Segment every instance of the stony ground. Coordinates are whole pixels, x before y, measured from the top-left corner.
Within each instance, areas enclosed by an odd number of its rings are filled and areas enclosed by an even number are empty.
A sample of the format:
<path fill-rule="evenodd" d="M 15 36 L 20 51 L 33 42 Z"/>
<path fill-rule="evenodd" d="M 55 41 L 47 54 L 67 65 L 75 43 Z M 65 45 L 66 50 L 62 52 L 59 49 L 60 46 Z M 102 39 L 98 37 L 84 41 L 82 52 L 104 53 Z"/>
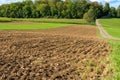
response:
<path fill-rule="evenodd" d="M 81 26 L 77 25 L 77 26 L 66 27 L 62 28 L 52 29 L 43 30 L 21 31 L 9 31 L 1 30 L 0 33 L 0 79 L 3 80 L 99 80 L 106 76 L 107 76 L 108 72 L 106 69 L 109 62 L 105 61 L 107 58 L 108 53 L 109 55 L 110 46 L 109 48 L 108 43 L 102 40 L 97 37 L 97 31 L 95 27 L 89 26 L 91 27 L 85 26 Z"/>

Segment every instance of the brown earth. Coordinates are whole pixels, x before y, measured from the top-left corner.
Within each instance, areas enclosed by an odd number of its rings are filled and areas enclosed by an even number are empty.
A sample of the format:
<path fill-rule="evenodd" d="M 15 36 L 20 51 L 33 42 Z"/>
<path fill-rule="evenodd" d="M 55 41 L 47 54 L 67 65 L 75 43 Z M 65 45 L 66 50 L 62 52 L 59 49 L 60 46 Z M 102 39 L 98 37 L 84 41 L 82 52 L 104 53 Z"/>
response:
<path fill-rule="evenodd" d="M 7 31 L 1 30 L 0 33 L 0 79 L 3 80 L 99 80 L 107 76 L 109 71 L 107 70 L 106 69 L 109 62 L 103 60 L 107 60 L 107 56 L 109 53 L 110 46 L 109 48 L 108 43 L 102 40 L 97 37 L 97 32 L 95 27 L 81 26 L 70 26 L 72 27 L 68 27 L 53 29 L 44 30 L 24 31 Z"/>

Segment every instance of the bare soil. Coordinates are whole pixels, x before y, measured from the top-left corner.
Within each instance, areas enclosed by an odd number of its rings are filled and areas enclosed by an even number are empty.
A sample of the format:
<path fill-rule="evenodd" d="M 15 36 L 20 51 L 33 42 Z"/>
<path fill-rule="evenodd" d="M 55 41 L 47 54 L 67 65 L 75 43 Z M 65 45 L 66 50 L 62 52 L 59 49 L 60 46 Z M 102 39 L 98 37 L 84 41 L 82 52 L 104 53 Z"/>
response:
<path fill-rule="evenodd" d="M 102 40 L 97 37 L 97 32 L 95 27 L 81 26 L 72 26 L 70 27 L 59 28 L 53 29 L 43 30 L 23 31 L 3 31 L 5 30 L 0 31 L 0 79 L 3 80 L 99 80 L 108 75 L 109 71 L 107 70 L 106 69 L 109 62 L 103 60 L 107 60 L 107 56 L 109 53 L 110 48 L 108 45 L 108 43 Z"/>

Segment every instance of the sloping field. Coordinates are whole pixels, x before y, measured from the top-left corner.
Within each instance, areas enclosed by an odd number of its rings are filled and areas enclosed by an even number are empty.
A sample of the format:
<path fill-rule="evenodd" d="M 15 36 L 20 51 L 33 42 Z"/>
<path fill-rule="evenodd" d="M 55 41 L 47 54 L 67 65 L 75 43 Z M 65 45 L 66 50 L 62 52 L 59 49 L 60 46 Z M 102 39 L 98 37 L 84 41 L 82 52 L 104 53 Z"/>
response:
<path fill-rule="evenodd" d="M 120 19 L 118 18 L 112 18 L 108 19 L 100 19 L 99 21 L 100 23 L 107 32 L 112 36 L 118 38 L 120 38 Z"/>
<path fill-rule="evenodd" d="M 45 23 L 31 22 L 0 22 L 0 30 L 30 30 L 43 29 L 56 28 L 67 26 L 69 26 L 73 24 L 68 24 L 62 23 L 64 24 L 58 23 Z"/>
<path fill-rule="evenodd" d="M 98 80 L 103 78 L 101 77 L 105 77 L 110 73 L 106 69 L 109 62 L 105 61 L 105 62 L 103 61 L 107 59 L 106 57 L 109 53 L 110 46 L 109 48 L 108 43 L 102 40 L 97 38 L 97 32 L 95 27 L 81 26 L 72 26 L 70 27 L 59 28 L 53 29 L 43 30 L 23 31 L 7 31 L 1 30 L 0 33 L 0 78 L 3 80 Z"/>

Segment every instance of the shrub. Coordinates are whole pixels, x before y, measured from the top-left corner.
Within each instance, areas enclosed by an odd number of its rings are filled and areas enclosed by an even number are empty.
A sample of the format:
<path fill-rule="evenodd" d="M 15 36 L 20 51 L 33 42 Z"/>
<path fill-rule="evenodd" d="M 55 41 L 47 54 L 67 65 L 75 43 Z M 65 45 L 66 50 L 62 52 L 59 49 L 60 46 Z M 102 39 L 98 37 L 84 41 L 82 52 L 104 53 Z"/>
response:
<path fill-rule="evenodd" d="M 84 19 L 88 22 L 92 23 L 93 21 L 94 23 L 96 18 L 94 10 L 92 8 L 88 10 L 89 11 L 85 13 L 83 17 L 83 19 Z"/>

